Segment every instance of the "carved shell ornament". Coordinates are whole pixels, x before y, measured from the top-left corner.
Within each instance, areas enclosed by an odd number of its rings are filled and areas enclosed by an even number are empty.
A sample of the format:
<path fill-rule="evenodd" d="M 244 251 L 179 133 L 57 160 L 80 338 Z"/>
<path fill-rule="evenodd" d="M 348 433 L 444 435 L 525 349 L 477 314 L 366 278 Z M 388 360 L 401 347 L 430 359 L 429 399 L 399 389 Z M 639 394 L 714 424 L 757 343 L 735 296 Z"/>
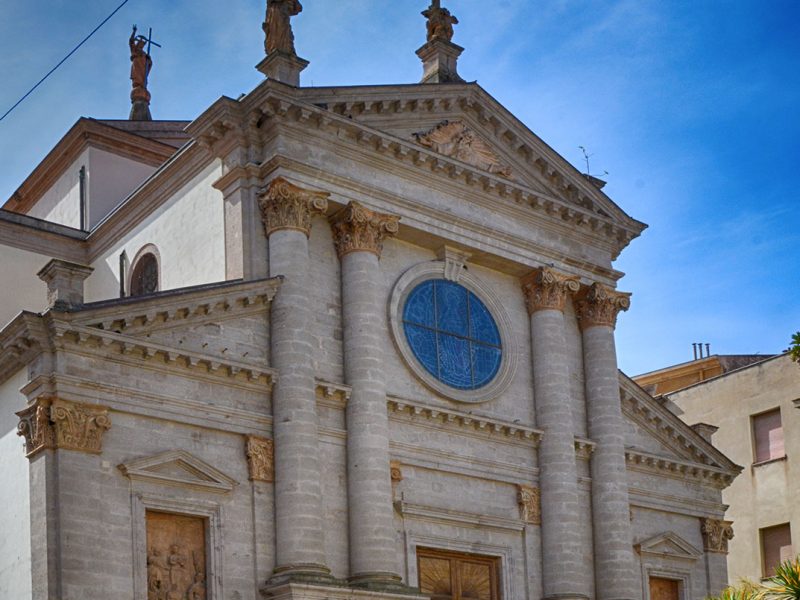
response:
<path fill-rule="evenodd" d="M 456 159 L 491 173 L 507 178 L 511 178 L 513 174 L 511 168 L 501 162 L 499 158 L 489 145 L 481 139 L 461 121 L 445 121 L 426 133 L 413 134 L 416 141 L 423 146 L 443 155 Z"/>

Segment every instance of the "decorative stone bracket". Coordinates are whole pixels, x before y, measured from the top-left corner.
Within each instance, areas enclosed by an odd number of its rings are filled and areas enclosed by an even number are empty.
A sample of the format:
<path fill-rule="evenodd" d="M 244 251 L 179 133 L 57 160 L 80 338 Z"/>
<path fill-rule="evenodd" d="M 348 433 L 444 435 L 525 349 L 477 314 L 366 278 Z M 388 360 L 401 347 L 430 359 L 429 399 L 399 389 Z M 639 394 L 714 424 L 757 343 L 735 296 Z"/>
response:
<path fill-rule="evenodd" d="M 27 458 L 31 458 L 43 449 L 63 449 L 98 454 L 102 452 L 103 435 L 111 426 L 107 408 L 101 406 L 81 404 L 49 396 L 38 397 L 32 405 L 22 411 L 16 413 L 20 420 L 16 433 L 25 438 Z"/>
<path fill-rule="evenodd" d="M 536 487 L 524 485 L 517 485 L 518 493 L 517 495 L 521 518 L 525 523 L 535 525 L 541 525 L 541 507 L 540 490 Z"/>
<path fill-rule="evenodd" d="M 703 518 L 701 521 L 701 529 L 704 545 L 704 550 L 710 552 L 728 554 L 728 542 L 734 537 L 733 522 L 709 518 Z"/>
<path fill-rule="evenodd" d="M 256 436 L 247 436 L 245 451 L 248 463 L 249 473 L 249 478 L 251 481 L 274 482 L 274 445 L 272 440 Z"/>

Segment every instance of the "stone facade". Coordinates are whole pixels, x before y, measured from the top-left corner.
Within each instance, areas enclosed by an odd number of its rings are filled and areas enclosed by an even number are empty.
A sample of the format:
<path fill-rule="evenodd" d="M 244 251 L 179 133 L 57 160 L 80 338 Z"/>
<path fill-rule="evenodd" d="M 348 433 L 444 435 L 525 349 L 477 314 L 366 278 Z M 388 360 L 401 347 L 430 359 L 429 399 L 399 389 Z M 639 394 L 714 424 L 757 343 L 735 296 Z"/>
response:
<path fill-rule="evenodd" d="M 300 89 L 268 79 L 239 101 L 222 98 L 188 127 L 192 141 L 87 239 L 64 240 L 58 268 L 70 276 L 49 279 L 51 306 L 42 313 L 23 313 L 0 332 L 0 380 L 21 379 L 26 408 L 10 393 L 0 398 L 1 408 L 18 414 L 29 457 L 29 481 L 15 483 L 29 491 L 32 595 L 36 600 L 114 598 L 141 600 L 168 588 L 214 600 L 272 598 L 394 598 L 420 596 L 419 548 L 459 557 L 474 555 L 497 567 L 495 595 L 505 599 L 542 598 L 624 600 L 647 598 L 651 576 L 673 579 L 685 600 L 715 593 L 725 580 L 724 556 L 709 548 L 703 523 L 724 518 L 721 494 L 738 469 L 702 437 L 617 371 L 613 332 L 617 314 L 630 306 L 629 295 L 616 291 L 615 258 L 642 228 L 475 84 Z M 404 307 L 426 281 L 465 294 L 470 320 L 485 310 L 489 339 L 467 330 L 471 353 L 497 353 L 496 372 L 475 389 L 449 385 L 427 359 L 406 338 Z M 170 253 L 160 252 L 161 292 L 140 297 L 114 297 L 120 282 L 111 263 L 148 245 L 174 244 L 178 235 L 183 252 L 209 257 L 204 268 L 177 268 Z M 170 227 L 171 214 L 196 210 L 213 215 L 195 229 Z M 166 556 L 185 564 L 171 571 L 161 564 Z M 14 222 L 35 237 L 35 224 Z M 10 235 L 0 238 L 9 247 L 20 242 Z"/>

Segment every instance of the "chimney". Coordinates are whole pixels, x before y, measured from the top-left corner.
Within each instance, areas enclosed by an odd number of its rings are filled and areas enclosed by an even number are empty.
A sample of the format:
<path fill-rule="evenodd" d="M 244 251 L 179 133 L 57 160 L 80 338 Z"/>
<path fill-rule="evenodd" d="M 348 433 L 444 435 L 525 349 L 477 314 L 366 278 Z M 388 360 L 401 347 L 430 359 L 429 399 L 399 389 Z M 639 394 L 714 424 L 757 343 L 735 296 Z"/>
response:
<path fill-rule="evenodd" d="M 36 275 L 47 284 L 47 308 L 63 311 L 80 306 L 84 303 L 84 282 L 94 270 L 89 267 L 57 259 L 53 259 Z"/>

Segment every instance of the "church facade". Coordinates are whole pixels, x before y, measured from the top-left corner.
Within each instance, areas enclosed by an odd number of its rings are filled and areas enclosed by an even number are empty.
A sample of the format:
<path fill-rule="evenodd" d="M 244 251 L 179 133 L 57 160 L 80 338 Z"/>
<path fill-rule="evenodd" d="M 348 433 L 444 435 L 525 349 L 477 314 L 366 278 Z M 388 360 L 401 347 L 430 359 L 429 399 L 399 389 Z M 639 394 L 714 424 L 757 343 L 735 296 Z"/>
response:
<path fill-rule="evenodd" d="M 81 120 L 0 211 L 1 276 L 18 284 L 0 297 L 0 456 L 4 513 L 0 518 L 0 597 L 46 599 L 214 600 L 276 598 L 680 599 L 700 599 L 725 587 L 727 542 L 733 534 L 721 496 L 740 468 L 617 369 L 613 327 L 631 296 L 617 290 L 616 256 L 644 229 L 600 191 L 601 182 L 581 175 L 479 86 L 459 78 L 452 16 L 435 1 L 427 11 L 429 40 L 420 50 L 424 84 L 313 88 L 298 86 L 305 62 L 295 54 L 290 18 L 303 9 L 296 0 L 268 2 L 265 81 L 241 99 L 222 98 L 191 122 Z M 142 89 L 131 100 L 144 115 Z"/>

